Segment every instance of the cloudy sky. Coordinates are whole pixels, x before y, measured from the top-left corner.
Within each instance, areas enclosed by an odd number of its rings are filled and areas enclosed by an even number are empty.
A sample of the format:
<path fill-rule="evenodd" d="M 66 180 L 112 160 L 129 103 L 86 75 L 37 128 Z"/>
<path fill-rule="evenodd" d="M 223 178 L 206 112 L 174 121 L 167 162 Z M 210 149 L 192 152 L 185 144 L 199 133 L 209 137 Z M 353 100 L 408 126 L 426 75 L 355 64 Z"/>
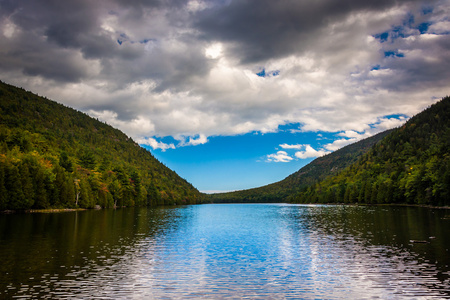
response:
<path fill-rule="evenodd" d="M 263 185 L 282 179 L 317 157 L 386 129 L 398 126 L 410 117 L 450 93 L 450 0 L 409 1 L 405 0 L 164 0 L 0 0 L 0 80 L 21 87 L 83 111 L 122 130 L 202 191 L 243 189 Z"/>

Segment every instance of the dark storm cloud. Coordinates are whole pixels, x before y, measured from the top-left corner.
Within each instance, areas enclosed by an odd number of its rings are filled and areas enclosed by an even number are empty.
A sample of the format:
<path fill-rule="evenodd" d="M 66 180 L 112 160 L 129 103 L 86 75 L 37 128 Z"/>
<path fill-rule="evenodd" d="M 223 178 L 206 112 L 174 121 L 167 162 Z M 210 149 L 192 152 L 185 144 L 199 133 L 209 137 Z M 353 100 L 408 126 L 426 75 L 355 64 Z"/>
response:
<path fill-rule="evenodd" d="M 415 3 L 424 3 L 423 1 L 405 0 L 394 1 L 390 0 L 373 0 L 369 1 L 353 0 L 327 0 L 321 1 L 287 0 L 276 1 L 270 0 L 244 0 L 240 1 L 231 1 L 228 5 L 216 6 L 198 13 L 195 25 L 202 33 L 202 37 L 207 40 L 227 41 L 233 44 L 232 48 L 235 56 L 240 58 L 243 63 L 257 62 L 273 58 L 278 58 L 308 50 L 314 51 L 314 41 L 325 27 L 358 12 L 380 12 L 399 5 Z M 430 4 L 435 1 L 426 1 Z"/>
<path fill-rule="evenodd" d="M 132 31 L 138 27 L 140 21 L 144 21 L 144 14 L 155 9 L 160 9 L 182 7 L 186 0 L 162 1 L 129 0 L 125 1 L 51 0 L 27 1 L 17 1 L 1 0 L 0 5 L 0 14 L 3 20 L 11 23 L 21 32 L 15 34 L 13 38 L 5 41 L 9 45 L 0 50 L 2 55 L 0 62 L 7 69 L 18 67 L 27 75 L 38 76 L 59 81 L 78 81 L 89 72 L 81 70 L 82 66 L 77 66 L 76 60 L 70 50 L 79 51 L 86 60 L 99 60 L 103 68 L 103 75 L 113 81 L 112 74 L 106 72 L 113 69 L 123 84 L 144 78 L 149 74 L 149 78 L 156 77 L 168 87 L 169 83 L 176 84 L 190 75 L 184 70 L 186 63 L 191 64 L 196 60 L 185 61 L 181 58 L 172 59 L 173 63 L 177 61 L 182 65 L 167 68 L 162 62 L 167 61 L 166 57 L 159 52 L 155 56 L 159 59 L 150 59 L 156 66 L 138 60 L 146 55 L 142 45 L 152 38 L 151 36 L 135 41 L 129 39 L 126 35 L 126 31 Z M 102 21 L 110 15 L 119 14 L 125 9 L 123 28 L 112 32 L 107 31 L 102 26 Z M 132 60 L 139 62 L 136 66 L 128 65 Z M 143 65 L 148 67 L 152 72 L 141 70 Z M 138 48 L 134 43 L 140 43 L 142 47 Z M 168 74 L 174 69 L 175 75 Z M 191 69 L 191 73 L 195 71 L 199 67 Z M 123 77 L 125 71 L 128 78 Z M 150 32 L 156 28 L 149 28 Z M 132 24 L 126 24 L 127 20 Z M 146 29 L 137 28 L 142 31 Z M 192 55 L 187 57 L 192 59 Z"/>
<path fill-rule="evenodd" d="M 388 0 L 278 0 L 71 0 L 0 0 L 0 78 L 86 111 L 121 128 L 134 137 L 156 135 L 189 136 L 232 135 L 254 131 L 269 132 L 288 122 L 303 123 L 305 130 L 364 130 L 374 119 L 384 114 L 417 112 L 426 99 L 443 95 L 450 76 L 449 26 L 450 0 Z M 264 70 L 266 77 L 257 76 Z"/>
<path fill-rule="evenodd" d="M 117 3 L 124 7 L 132 7 L 136 9 L 141 9 L 145 7 L 161 8 L 166 7 L 174 8 L 175 7 L 181 7 L 185 5 L 188 1 L 184 0 L 115 0 Z"/>
<path fill-rule="evenodd" d="M 42 76 L 49 79 L 62 82 L 77 82 L 88 74 L 87 64 L 82 61 L 80 56 L 71 50 L 62 51 L 56 47 L 45 43 L 42 43 L 40 39 L 31 33 L 23 32 L 20 37 L 11 39 L 3 43 L 0 49 L 0 70 L 7 71 L 13 71 L 19 69 L 26 75 L 37 76 Z"/>
<path fill-rule="evenodd" d="M 80 49 L 87 58 L 92 58 L 109 56 L 114 46 L 110 38 L 104 36 L 100 27 L 98 16 L 102 9 L 92 1 L 74 1 L 70 0 L 60 1 L 40 0 L 42 1 L 15 1 L 15 6 L 10 9 L 10 14 L 9 19 L 23 30 L 29 32 L 33 32 L 46 38 L 48 42 L 53 44 L 53 47 Z"/>
<path fill-rule="evenodd" d="M 60 45 L 66 47 L 75 46 L 77 38 L 81 33 L 90 32 L 97 22 L 96 15 L 97 9 L 95 5 L 91 5 L 91 1 L 71 1 L 73 0 L 63 1 L 42 0 L 38 1 L 15 1 L 7 6 L 9 19 L 24 30 L 37 32 L 43 30 L 49 39 L 56 42 Z"/>
<path fill-rule="evenodd" d="M 410 49 L 403 49 L 405 56 L 390 56 L 385 58 L 382 65 L 385 68 L 393 72 L 384 78 L 378 85 L 392 91 L 407 91 L 412 92 L 422 90 L 432 86 L 444 88 L 448 87 L 450 75 L 450 35 L 435 37 L 432 48 L 430 42 L 426 40 L 421 42 L 420 41 Z M 420 51 L 420 55 L 413 53 Z"/>

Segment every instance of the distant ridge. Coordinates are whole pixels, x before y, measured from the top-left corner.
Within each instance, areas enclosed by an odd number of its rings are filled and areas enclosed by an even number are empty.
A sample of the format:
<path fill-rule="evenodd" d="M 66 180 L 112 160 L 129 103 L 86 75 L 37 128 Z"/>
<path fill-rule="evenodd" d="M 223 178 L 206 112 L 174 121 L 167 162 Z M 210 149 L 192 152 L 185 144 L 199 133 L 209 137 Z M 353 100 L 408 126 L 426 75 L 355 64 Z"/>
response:
<path fill-rule="evenodd" d="M 257 188 L 245 190 L 210 195 L 210 199 L 216 203 L 241 202 L 257 203 L 272 202 L 290 202 L 294 195 L 303 189 L 325 178 L 330 175 L 338 173 L 356 161 L 363 154 L 370 150 L 373 145 L 393 131 L 389 130 L 349 145 L 327 155 L 317 158 L 310 163 L 281 181 Z"/>
<path fill-rule="evenodd" d="M 350 166 L 343 171 L 305 189 L 293 197 L 291 201 L 298 203 L 357 203 L 374 204 L 395 203 L 440 206 L 450 206 L 450 97 L 445 98 L 413 117 L 403 126 L 395 130 L 375 145 L 355 163 Z"/>
<path fill-rule="evenodd" d="M 188 182 L 154 158 L 150 152 L 144 149 L 120 131 L 83 113 L 0 81 L 0 210 L 18 210 L 52 208 L 83 208 L 125 206 L 145 206 L 202 203 L 203 195 Z"/>
<path fill-rule="evenodd" d="M 412 118 L 402 127 L 387 131 L 345 147 L 330 154 L 316 159 L 306 166 L 279 182 L 257 188 L 227 193 L 210 195 L 210 200 L 217 203 L 240 202 L 280 202 L 303 203 L 353 203 L 376 204 L 393 203 L 444 206 L 450 206 L 450 98 L 446 97 Z"/>

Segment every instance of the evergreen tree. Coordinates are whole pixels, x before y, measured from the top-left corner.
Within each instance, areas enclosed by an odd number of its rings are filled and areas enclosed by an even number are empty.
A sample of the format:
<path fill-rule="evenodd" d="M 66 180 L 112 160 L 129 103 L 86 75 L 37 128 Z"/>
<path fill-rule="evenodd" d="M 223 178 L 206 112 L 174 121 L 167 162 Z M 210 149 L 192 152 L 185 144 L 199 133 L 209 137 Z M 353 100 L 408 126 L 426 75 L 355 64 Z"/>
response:
<path fill-rule="evenodd" d="M 5 182 L 5 186 L 8 191 L 8 198 L 9 206 L 13 209 L 26 209 L 25 195 L 24 195 L 22 187 L 22 183 L 19 172 L 18 167 L 11 164 L 6 166 L 7 174 Z"/>
<path fill-rule="evenodd" d="M 67 172 L 71 173 L 73 170 L 73 165 L 66 152 L 64 151 L 62 151 L 59 158 L 59 165 L 64 168 Z"/>
<path fill-rule="evenodd" d="M 79 207 L 84 208 L 92 208 L 96 205 L 95 204 L 89 184 L 87 180 L 83 178 L 81 179 L 80 180 L 80 192 Z"/>
<path fill-rule="evenodd" d="M 5 185 L 5 176 L 6 178 L 5 169 L 5 164 L 1 159 L 0 162 L 0 211 L 5 210 L 8 208 L 8 191 Z"/>
<path fill-rule="evenodd" d="M 24 196 L 24 201 L 22 209 L 29 209 L 33 206 L 34 202 L 34 189 L 32 179 L 30 175 L 29 170 L 27 163 L 22 163 L 20 166 L 19 170 L 21 179 L 22 188 Z"/>
<path fill-rule="evenodd" d="M 90 150 L 84 150 L 81 155 L 79 159 L 80 163 L 80 165 L 84 168 L 91 170 L 95 169 L 96 165 L 96 159 L 93 152 Z"/>
<path fill-rule="evenodd" d="M 51 207 L 50 206 L 45 183 L 45 175 L 41 168 L 38 168 L 35 175 L 34 185 L 35 189 L 35 198 L 34 207 L 39 209 L 43 209 Z"/>

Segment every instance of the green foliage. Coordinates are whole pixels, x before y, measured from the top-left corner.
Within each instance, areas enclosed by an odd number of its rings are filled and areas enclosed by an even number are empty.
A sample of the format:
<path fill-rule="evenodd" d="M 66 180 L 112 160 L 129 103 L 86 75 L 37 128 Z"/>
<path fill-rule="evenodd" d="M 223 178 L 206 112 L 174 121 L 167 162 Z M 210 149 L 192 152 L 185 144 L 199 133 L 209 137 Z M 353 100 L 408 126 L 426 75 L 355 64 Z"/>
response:
<path fill-rule="evenodd" d="M 67 172 L 71 173 L 73 170 L 73 165 L 68 156 L 66 152 L 64 151 L 62 151 L 59 158 L 59 162 L 60 166 L 64 168 Z"/>
<path fill-rule="evenodd" d="M 279 182 L 267 185 L 262 187 L 246 190 L 227 193 L 215 194 L 209 196 L 210 201 L 217 203 L 238 202 L 256 203 L 271 202 L 287 202 L 292 201 L 292 197 L 304 189 L 324 179 L 328 176 L 335 174 L 349 166 L 353 163 L 357 161 L 360 156 L 369 151 L 372 146 L 378 142 L 384 137 L 389 134 L 390 130 L 361 141 L 347 146 L 332 153 L 316 159 L 309 164 L 290 176 Z M 340 192 L 344 197 L 345 190 Z"/>
<path fill-rule="evenodd" d="M 0 210 L 21 210 L 41 208 L 73 208 L 77 207 L 90 208 L 97 206 L 108 207 L 160 205 L 202 203 L 204 197 L 194 187 L 158 161 L 150 153 L 120 131 L 77 111 L 7 84 L 0 82 Z"/>
<path fill-rule="evenodd" d="M 330 203 L 341 202 L 338 197 L 330 197 L 330 194 L 336 193 L 334 186 L 339 184 L 344 185 L 346 189 L 354 189 L 358 196 L 357 200 L 348 198 L 348 202 L 356 202 L 369 204 L 398 203 L 441 206 L 450 204 L 450 99 L 447 97 L 410 119 L 405 125 L 391 133 L 374 146 L 354 164 L 334 176 L 330 176 L 320 182 L 320 185 L 311 185 L 303 191 L 296 194 L 292 201 L 298 203 L 308 203 L 316 201 L 323 203 Z"/>
<path fill-rule="evenodd" d="M 79 160 L 82 167 L 87 169 L 94 170 L 96 166 L 96 159 L 93 152 L 89 150 L 84 150 L 80 156 Z"/>
<path fill-rule="evenodd" d="M 423 112 L 413 117 L 401 128 L 384 132 L 370 138 L 348 146 L 330 154 L 317 159 L 282 181 L 259 188 L 228 193 L 210 195 L 210 200 L 214 202 L 282 202 L 305 203 L 359 203 L 370 204 L 401 203 L 442 206 L 450 203 L 450 99 L 446 97 Z"/>

